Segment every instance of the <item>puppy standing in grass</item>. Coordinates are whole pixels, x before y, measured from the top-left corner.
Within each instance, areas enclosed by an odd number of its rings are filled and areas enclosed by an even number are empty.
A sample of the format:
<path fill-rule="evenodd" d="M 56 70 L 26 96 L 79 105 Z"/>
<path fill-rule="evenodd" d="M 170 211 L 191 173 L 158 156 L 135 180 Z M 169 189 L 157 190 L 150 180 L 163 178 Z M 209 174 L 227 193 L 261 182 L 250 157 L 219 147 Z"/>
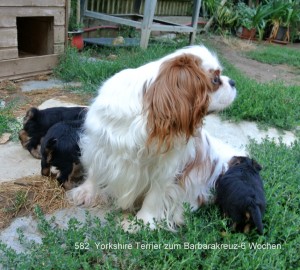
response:
<path fill-rule="evenodd" d="M 256 161 L 247 157 L 233 157 L 229 164 L 229 168 L 226 173 L 217 180 L 216 185 L 216 202 L 219 206 L 224 214 L 232 219 L 233 223 L 233 229 L 247 233 L 251 227 L 256 227 L 259 234 L 263 234 L 263 228 L 262 217 L 265 211 L 265 204 L 266 206 L 263 184 L 259 172 L 262 168 Z"/>
<path fill-rule="evenodd" d="M 224 109 L 232 103 L 236 95 L 235 82 L 229 78 L 221 75 L 221 67 L 216 55 L 203 46 L 191 46 L 177 51 L 160 59 L 134 69 L 126 69 L 114 75 L 101 86 L 97 97 L 87 113 L 83 135 L 80 141 L 83 165 L 88 176 L 82 185 L 68 192 L 68 196 L 74 204 L 88 206 L 93 205 L 97 196 L 104 194 L 114 199 L 117 206 L 125 210 L 137 210 L 136 217 L 152 228 L 156 227 L 155 223 L 165 220 L 169 229 L 174 230 L 177 225 L 183 224 L 183 203 L 188 201 L 195 211 L 203 203 L 211 201 L 210 190 L 232 156 L 237 155 L 235 150 L 212 138 L 201 127 L 207 113 Z"/>

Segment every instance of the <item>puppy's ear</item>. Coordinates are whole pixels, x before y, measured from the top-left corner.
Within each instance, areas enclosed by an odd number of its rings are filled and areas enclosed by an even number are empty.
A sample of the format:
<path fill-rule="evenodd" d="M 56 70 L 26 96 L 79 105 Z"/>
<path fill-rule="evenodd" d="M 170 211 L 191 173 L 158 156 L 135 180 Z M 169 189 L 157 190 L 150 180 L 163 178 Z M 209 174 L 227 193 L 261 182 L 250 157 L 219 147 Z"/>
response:
<path fill-rule="evenodd" d="M 38 109 L 34 107 L 31 108 L 27 111 L 25 116 L 23 120 L 23 125 L 24 125 L 30 120 L 31 120 L 35 119 L 39 112 L 39 109 Z"/>
<path fill-rule="evenodd" d="M 34 119 L 37 115 L 39 111 L 40 110 L 34 107 L 30 108 L 27 112 L 26 117 L 28 117 L 28 119 Z"/>
<path fill-rule="evenodd" d="M 252 159 L 252 166 L 258 171 L 262 170 L 262 167 L 256 160 Z"/>
<path fill-rule="evenodd" d="M 212 90 L 211 77 L 201 66 L 201 59 L 191 54 L 184 54 L 170 59 L 162 63 L 157 77 L 146 90 L 144 96 L 144 111 L 147 116 L 147 126 L 149 134 L 147 142 L 148 147 L 155 140 L 158 150 L 164 145 L 164 151 L 168 151 L 177 136 L 183 136 L 187 139 L 195 134 L 196 128 L 202 125 L 203 118 L 206 115 L 209 103 L 209 94 Z"/>
<path fill-rule="evenodd" d="M 235 166 L 241 164 L 244 158 L 245 157 L 239 156 L 233 156 L 229 162 L 228 163 L 229 167 Z"/>

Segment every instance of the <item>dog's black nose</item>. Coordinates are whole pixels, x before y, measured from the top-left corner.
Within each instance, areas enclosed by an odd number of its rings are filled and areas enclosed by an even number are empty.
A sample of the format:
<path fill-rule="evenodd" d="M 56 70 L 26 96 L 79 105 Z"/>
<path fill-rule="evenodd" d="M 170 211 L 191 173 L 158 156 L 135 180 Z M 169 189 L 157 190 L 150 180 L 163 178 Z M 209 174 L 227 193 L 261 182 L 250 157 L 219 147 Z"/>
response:
<path fill-rule="evenodd" d="M 229 82 L 229 83 L 231 87 L 235 87 L 235 81 L 230 79 Z"/>

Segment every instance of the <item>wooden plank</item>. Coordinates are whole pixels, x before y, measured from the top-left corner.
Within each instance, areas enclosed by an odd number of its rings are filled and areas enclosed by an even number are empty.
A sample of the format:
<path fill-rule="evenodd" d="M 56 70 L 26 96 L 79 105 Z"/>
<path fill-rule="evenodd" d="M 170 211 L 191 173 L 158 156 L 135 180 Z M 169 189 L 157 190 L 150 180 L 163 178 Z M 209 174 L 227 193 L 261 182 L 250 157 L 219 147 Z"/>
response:
<path fill-rule="evenodd" d="M 42 0 L 1 0 L 0 3 L 0 7 L 13 7 L 32 6 L 43 6 L 47 7 L 52 6 L 65 6 L 66 2 L 66 0 L 46 0 L 48 1 Z"/>
<path fill-rule="evenodd" d="M 0 78 L 25 74 L 29 72 L 34 73 L 32 72 L 37 72 L 48 71 L 52 69 L 57 65 L 58 61 L 58 55 L 56 54 L 51 54 L 53 55 L 38 56 L 34 57 L 20 58 L 12 60 L 6 60 L 0 61 Z"/>
<path fill-rule="evenodd" d="M 142 23 L 141 32 L 141 37 L 140 46 L 143 48 L 147 48 L 149 39 L 150 38 L 151 28 L 153 21 L 157 0 L 151 1 L 152 0 L 147 0 L 145 1 L 144 14 L 144 18 Z"/>
<path fill-rule="evenodd" d="M 157 25 L 155 24 L 151 26 L 151 31 L 159 31 L 176 32 L 193 32 L 194 30 L 194 28 L 189 26 L 183 26 L 185 25 L 180 26 L 166 25 Z"/>
<path fill-rule="evenodd" d="M 90 11 L 85 11 L 84 14 L 84 16 L 86 16 L 102 20 L 113 22 L 130 26 L 135 27 L 141 28 L 141 22 L 134 21 L 127 19 L 122 18 L 114 16 L 108 15 L 101 13 L 94 12 Z"/>
<path fill-rule="evenodd" d="M 18 46 L 17 39 L 17 29 L 15 28 L 7 28 L 1 29 L 0 27 L 0 48 L 14 47 Z"/>
<path fill-rule="evenodd" d="M 198 21 L 200 9 L 201 7 L 201 0 L 194 0 L 194 4 L 193 6 L 194 8 L 192 18 L 192 27 L 194 30 L 194 31 L 190 33 L 190 44 L 194 44 L 196 36 L 197 30 Z"/>
<path fill-rule="evenodd" d="M 4 60 L 18 58 L 18 50 L 15 46 L 15 48 L 8 48 L 0 49 L 0 60 Z"/>
<path fill-rule="evenodd" d="M 54 54 L 63 54 L 64 52 L 65 47 L 64 43 L 62 44 L 54 44 Z"/>
<path fill-rule="evenodd" d="M 63 26 L 55 26 L 54 29 L 54 43 L 64 43 L 65 41 L 65 27 Z"/>
<path fill-rule="evenodd" d="M 32 78 L 36 76 L 51 74 L 54 72 L 51 70 L 47 71 L 31 72 L 23 73 L 25 74 L 16 75 L 1 77 L 0 78 L 0 82 L 4 80 L 16 80 L 14 81 L 22 80 L 26 78 L 27 79 Z"/>
<path fill-rule="evenodd" d="M 16 17 L 32 17 L 45 16 L 49 16 L 54 17 L 54 25 L 65 25 L 65 9 L 60 7 L 42 8 L 44 7 L 22 7 L 18 8 L 12 7 L 1 7 L 0 10 L 0 17 L 4 16 L 8 17 L 12 17 L 11 18 L 10 20 L 14 19 L 14 21 Z"/>
<path fill-rule="evenodd" d="M 4 14 L 4 13 L 0 8 L 0 27 L 16 27 L 16 17 L 14 16 Z"/>

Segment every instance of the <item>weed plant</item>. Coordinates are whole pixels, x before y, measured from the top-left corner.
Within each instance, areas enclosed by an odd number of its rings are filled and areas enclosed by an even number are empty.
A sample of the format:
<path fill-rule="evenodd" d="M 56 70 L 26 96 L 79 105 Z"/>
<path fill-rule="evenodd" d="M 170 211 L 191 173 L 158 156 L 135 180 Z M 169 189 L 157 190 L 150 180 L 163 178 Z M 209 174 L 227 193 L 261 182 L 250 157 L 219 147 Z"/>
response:
<path fill-rule="evenodd" d="M 9 104 L 8 106 L 4 108 L 0 108 L 0 137 L 3 133 L 7 133 L 5 132 L 12 134 L 12 138 L 14 141 L 17 140 L 18 136 L 18 131 L 20 130 L 21 126 L 20 120 L 18 120 L 13 116 L 12 111 L 15 105 L 17 104 Z"/>

